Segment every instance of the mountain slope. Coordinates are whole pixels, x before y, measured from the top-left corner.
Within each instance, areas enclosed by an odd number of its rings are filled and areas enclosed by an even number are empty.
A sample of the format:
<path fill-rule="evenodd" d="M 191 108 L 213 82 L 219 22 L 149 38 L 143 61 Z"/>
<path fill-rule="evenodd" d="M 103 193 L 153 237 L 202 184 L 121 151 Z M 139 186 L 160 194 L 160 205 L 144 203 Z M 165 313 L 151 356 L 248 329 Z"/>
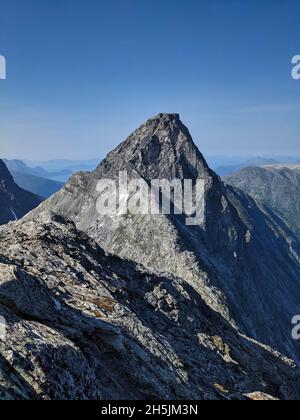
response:
<path fill-rule="evenodd" d="M 17 185 L 24 189 L 44 198 L 47 198 L 57 192 L 63 187 L 63 183 L 44 178 L 32 175 L 14 171 L 10 171 Z"/>
<path fill-rule="evenodd" d="M 53 214 L 40 212 L 34 220 L 23 220 L 0 228 L 0 315 L 6 319 L 6 340 L 0 340 L 0 399 L 190 399 L 230 399 L 261 398 L 298 399 L 300 394 L 300 374 L 294 364 L 268 348 L 241 335 L 228 323 L 208 306 L 188 283 L 173 276 L 164 276 L 154 271 L 150 271 L 129 261 L 108 255 L 84 234 L 79 232 L 71 222 Z"/>
<path fill-rule="evenodd" d="M 105 250 L 141 263 L 147 267 L 170 273 L 185 280 L 213 310 L 220 314 L 243 333 L 264 343 L 299 361 L 299 346 L 291 339 L 291 319 L 299 312 L 300 294 L 300 247 L 298 239 L 280 217 L 239 190 L 224 185 L 218 176 L 210 169 L 194 143 L 187 129 L 176 114 L 161 114 L 144 124 L 106 158 L 93 173 L 76 173 L 61 191 L 42 204 L 41 209 L 52 211 L 72 219 L 78 228 L 96 240 Z M 121 170 L 126 170 L 130 179 L 141 178 L 148 182 L 152 179 L 204 179 L 206 187 L 206 218 L 203 226 L 186 226 L 183 216 L 120 215 L 114 214 L 107 216 L 99 215 L 96 209 L 96 202 L 99 195 L 96 188 L 99 179 L 117 179 Z M 34 218 L 37 213 L 33 212 L 28 218 Z"/>
<path fill-rule="evenodd" d="M 41 198 L 31 193 L 20 188 L 14 181 L 6 166 L 2 160 L 0 160 L 0 224 L 4 224 L 10 221 L 16 220 L 22 217 L 27 213 L 40 204 L 42 200 Z"/>
<path fill-rule="evenodd" d="M 241 189 L 255 198 L 261 201 L 283 215 L 293 228 L 300 232 L 300 170 L 295 165 L 295 169 L 290 169 L 286 167 L 272 168 L 274 167 L 258 168 L 247 168 L 236 174 L 223 178 L 227 183 Z"/>

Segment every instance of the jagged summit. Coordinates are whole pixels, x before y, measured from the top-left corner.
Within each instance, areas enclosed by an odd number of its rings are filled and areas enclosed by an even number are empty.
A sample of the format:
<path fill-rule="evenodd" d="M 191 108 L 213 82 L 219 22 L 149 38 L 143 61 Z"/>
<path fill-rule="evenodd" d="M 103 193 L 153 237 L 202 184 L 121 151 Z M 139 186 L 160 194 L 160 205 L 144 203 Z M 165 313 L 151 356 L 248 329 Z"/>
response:
<path fill-rule="evenodd" d="M 188 128 L 181 122 L 179 114 L 160 114 L 148 120 L 136 130 L 122 143 L 113 151 L 106 158 L 97 168 L 97 172 L 100 176 L 104 173 L 111 173 L 115 174 L 116 170 L 126 170 L 129 172 L 135 171 L 143 177 L 147 179 L 154 178 L 175 179 L 173 178 L 192 179 L 213 176 L 215 175 L 210 170 L 203 156 L 194 143 Z"/>
<path fill-rule="evenodd" d="M 155 116 L 149 119 L 148 121 L 160 120 L 171 121 L 175 121 L 179 123 L 181 123 L 180 118 L 180 114 L 176 113 L 160 113 Z"/>

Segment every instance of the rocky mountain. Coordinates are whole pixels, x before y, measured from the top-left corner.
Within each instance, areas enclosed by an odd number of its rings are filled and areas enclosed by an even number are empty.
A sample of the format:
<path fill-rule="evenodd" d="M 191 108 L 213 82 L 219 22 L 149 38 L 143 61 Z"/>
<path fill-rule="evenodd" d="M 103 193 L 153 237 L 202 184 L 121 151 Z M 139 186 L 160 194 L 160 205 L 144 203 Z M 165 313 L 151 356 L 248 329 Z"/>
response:
<path fill-rule="evenodd" d="M 300 165 L 290 165 L 285 167 L 283 164 L 261 168 L 256 167 L 252 168 L 246 168 L 239 172 L 223 179 L 228 183 L 244 191 L 281 214 L 288 222 L 292 227 L 300 233 Z"/>
<path fill-rule="evenodd" d="M 10 221 L 16 220 L 22 217 L 27 213 L 40 204 L 42 200 L 41 198 L 29 192 L 22 189 L 15 183 L 13 178 L 2 160 L 0 160 L 0 224 L 4 224 Z"/>
<path fill-rule="evenodd" d="M 57 192 L 62 188 L 64 184 L 62 182 L 54 181 L 53 180 L 24 173 L 14 171 L 10 171 L 17 185 L 24 189 L 44 198 L 48 198 L 52 195 Z"/>
<path fill-rule="evenodd" d="M 0 399 L 69 399 L 144 399 L 157 400 L 212 399 L 216 400 L 233 399 L 298 399 L 300 390 L 300 371 L 293 363 L 276 352 L 241 334 L 219 314 L 211 308 L 188 282 L 172 275 L 163 275 L 155 270 L 150 270 L 124 259 L 107 254 L 91 239 L 77 229 L 72 222 L 60 216 L 40 211 L 34 219 L 29 217 L 0 228 L 0 315 L 5 321 L 5 335 L 0 337 Z"/>
<path fill-rule="evenodd" d="M 108 252 L 144 265 L 145 267 L 183 279 L 184 283 L 194 291 L 212 311 L 244 334 L 260 342 L 268 345 L 299 362 L 299 346 L 291 337 L 291 320 L 299 312 L 300 294 L 300 246 L 298 238 L 281 217 L 243 192 L 225 184 L 209 167 L 194 143 L 188 130 L 176 114 L 161 114 L 142 125 L 123 143 L 107 156 L 94 172 L 75 174 L 61 191 L 42 204 L 37 212 L 33 211 L 25 220 L 33 220 L 42 211 L 50 211 L 71 219 L 79 230 L 84 232 Z M 99 179 L 117 179 L 120 171 L 127 171 L 129 179 L 142 179 L 149 183 L 153 179 L 204 179 L 206 190 L 205 224 L 198 226 L 186 226 L 183 215 L 138 215 L 113 213 L 108 216 L 100 215 L 95 208 L 98 197 L 97 186 Z"/>

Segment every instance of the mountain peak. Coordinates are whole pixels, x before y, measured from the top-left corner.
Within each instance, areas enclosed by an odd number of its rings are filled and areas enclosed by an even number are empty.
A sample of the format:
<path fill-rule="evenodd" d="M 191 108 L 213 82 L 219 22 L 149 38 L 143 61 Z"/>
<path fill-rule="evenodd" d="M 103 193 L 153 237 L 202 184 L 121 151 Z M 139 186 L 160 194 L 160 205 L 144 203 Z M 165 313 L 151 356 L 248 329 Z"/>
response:
<path fill-rule="evenodd" d="M 137 133 L 142 130 L 149 129 L 153 129 L 154 134 L 162 130 L 183 130 L 189 139 L 191 139 L 191 137 L 188 130 L 182 122 L 179 114 L 173 113 L 161 113 L 149 119 L 136 130 L 133 134 Z"/>
<path fill-rule="evenodd" d="M 300 294 L 299 279 L 299 241 L 282 219 L 242 192 L 226 185 L 210 170 L 188 131 L 177 115 L 169 114 L 159 114 L 142 125 L 123 143 L 108 155 L 94 172 L 75 174 L 62 190 L 43 204 L 26 219 L 32 219 L 45 209 L 71 219 L 78 228 L 94 239 L 108 252 L 131 260 L 151 269 L 182 278 L 199 293 L 208 306 L 238 328 L 240 332 L 266 344 L 299 361 L 296 345 L 291 338 L 287 339 L 286 329 L 299 306 Z M 197 226 L 185 226 L 183 214 L 130 214 L 130 210 L 122 215 L 113 210 L 108 215 L 98 211 L 97 204 L 100 194 L 97 188 L 99 180 L 113 180 L 117 189 L 111 193 L 112 199 L 118 201 L 119 189 L 117 185 L 121 171 L 127 172 L 129 181 L 142 178 L 150 185 L 152 180 L 190 180 L 203 179 L 205 183 L 205 222 Z M 130 200 L 129 194 L 124 194 L 126 202 Z M 272 334 L 265 333 L 271 330 Z"/>
<path fill-rule="evenodd" d="M 181 121 L 179 114 L 173 114 L 161 113 L 156 116 L 149 119 L 136 130 L 121 144 L 113 151 L 108 156 L 97 168 L 97 174 L 127 170 L 129 172 L 136 171 L 143 177 L 147 179 L 153 178 L 168 179 L 182 178 L 189 179 L 193 179 L 199 177 L 206 177 L 211 175 L 207 163 L 195 144 L 188 129 Z"/>
<path fill-rule="evenodd" d="M 180 124 L 182 124 L 180 119 L 180 115 L 176 113 L 160 113 L 154 117 L 149 119 L 148 121 L 161 121 L 172 122 L 176 122 Z"/>

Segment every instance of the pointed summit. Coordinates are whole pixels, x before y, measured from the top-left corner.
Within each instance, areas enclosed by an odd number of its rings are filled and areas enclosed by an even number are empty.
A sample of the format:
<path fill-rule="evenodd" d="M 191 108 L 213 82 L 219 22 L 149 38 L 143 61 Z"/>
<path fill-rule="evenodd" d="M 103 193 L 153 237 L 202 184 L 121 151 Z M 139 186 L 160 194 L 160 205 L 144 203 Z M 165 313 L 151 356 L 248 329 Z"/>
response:
<path fill-rule="evenodd" d="M 98 175 L 110 173 L 114 174 L 118 171 L 125 170 L 128 172 L 136 171 L 139 175 L 146 179 L 152 179 L 156 178 L 165 179 L 193 179 L 211 176 L 212 174 L 203 156 L 195 145 L 187 127 L 182 123 L 178 114 L 159 114 L 153 118 L 149 119 L 129 136 L 126 141 L 109 154 L 105 160 L 98 166 L 97 171 Z"/>
<path fill-rule="evenodd" d="M 110 253 L 133 260 L 153 270 L 170 273 L 181 278 L 196 290 L 210 307 L 239 329 L 242 333 L 267 344 L 299 361 L 298 349 L 290 334 L 291 319 L 299 308 L 300 294 L 299 241 L 279 217 L 263 208 L 247 195 L 223 184 L 220 178 L 210 169 L 192 139 L 191 135 L 177 114 L 159 114 L 142 125 L 123 143 L 108 155 L 94 172 L 75 174 L 62 190 L 40 206 L 37 212 L 30 213 L 32 218 L 44 209 L 70 218 L 78 228 L 97 241 L 100 246 Z M 119 171 L 127 171 L 128 179 L 141 178 L 147 181 L 154 179 L 190 179 L 201 178 L 205 180 L 205 224 L 197 226 L 187 226 L 180 214 L 139 215 L 111 213 L 103 215 L 97 209 L 99 194 L 97 187 L 99 180 L 119 181 Z M 113 199 L 117 194 L 111 193 Z"/>

